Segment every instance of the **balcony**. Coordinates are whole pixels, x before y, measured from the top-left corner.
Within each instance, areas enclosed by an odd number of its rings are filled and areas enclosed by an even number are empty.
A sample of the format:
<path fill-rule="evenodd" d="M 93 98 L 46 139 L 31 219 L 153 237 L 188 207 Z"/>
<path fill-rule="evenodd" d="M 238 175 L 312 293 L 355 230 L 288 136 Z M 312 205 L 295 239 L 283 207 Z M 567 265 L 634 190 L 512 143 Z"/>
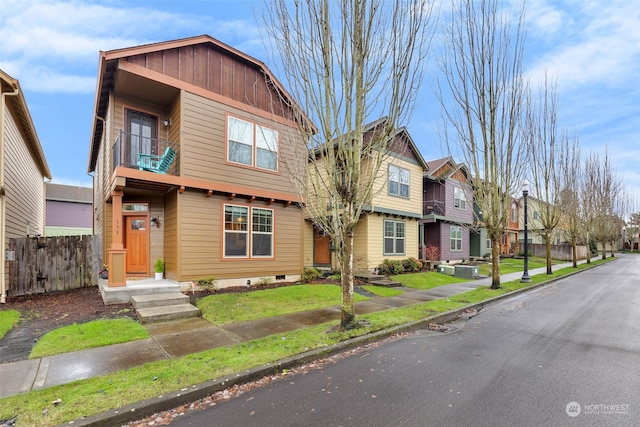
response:
<path fill-rule="evenodd" d="M 445 206 L 444 202 L 436 200 L 428 200 L 423 202 L 423 215 L 427 216 L 430 215 L 441 216 L 445 216 Z"/>
<path fill-rule="evenodd" d="M 127 133 L 121 130 L 120 131 L 112 147 L 113 171 L 118 167 L 123 167 L 141 170 L 159 174 L 179 176 L 179 164 L 180 156 L 179 145 L 168 141 Z"/>

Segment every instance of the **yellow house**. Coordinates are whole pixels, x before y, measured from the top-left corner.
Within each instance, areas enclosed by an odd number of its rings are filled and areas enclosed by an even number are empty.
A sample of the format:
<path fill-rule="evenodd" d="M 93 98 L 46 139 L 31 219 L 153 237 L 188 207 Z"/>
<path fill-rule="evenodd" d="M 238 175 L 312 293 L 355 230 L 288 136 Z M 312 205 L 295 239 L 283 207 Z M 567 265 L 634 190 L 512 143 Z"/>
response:
<path fill-rule="evenodd" d="M 373 272 L 385 259 L 402 260 L 410 257 L 419 258 L 419 222 L 422 217 L 422 175 L 427 170 L 427 166 L 405 127 L 397 129 L 388 145 L 388 150 L 377 177 L 369 177 L 375 180 L 372 193 L 355 228 L 354 243 L 354 263 L 355 271 L 360 273 Z M 331 240 L 313 225 L 312 221 L 306 220 L 304 233 L 305 239 L 304 266 L 325 269 L 336 270 L 338 266 Z M 365 140 L 368 133 L 374 133 L 377 127 L 383 125 L 386 119 L 382 118 L 365 126 Z M 368 169 L 364 158 L 362 170 Z"/>

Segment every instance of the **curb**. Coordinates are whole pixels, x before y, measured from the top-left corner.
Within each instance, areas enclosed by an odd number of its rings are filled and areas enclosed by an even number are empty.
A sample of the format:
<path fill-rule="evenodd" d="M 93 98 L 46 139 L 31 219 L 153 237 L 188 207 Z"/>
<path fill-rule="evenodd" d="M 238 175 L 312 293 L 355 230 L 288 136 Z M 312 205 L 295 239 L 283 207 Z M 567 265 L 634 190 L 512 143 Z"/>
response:
<path fill-rule="evenodd" d="M 447 323 L 459 318 L 462 312 L 470 308 L 478 310 L 487 305 L 492 304 L 519 294 L 531 291 L 588 270 L 580 270 L 520 289 L 515 290 L 489 299 L 425 318 L 343 341 L 333 345 L 309 351 L 241 372 L 187 387 L 152 398 L 90 416 L 66 422 L 59 426 L 109 426 L 123 424 L 200 399 L 235 385 L 253 381 L 272 374 L 309 362 L 338 353 L 391 336 L 398 333 L 409 332 L 426 328 L 431 323 Z M 606 264 L 601 264 L 590 268 L 596 268 Z"/>

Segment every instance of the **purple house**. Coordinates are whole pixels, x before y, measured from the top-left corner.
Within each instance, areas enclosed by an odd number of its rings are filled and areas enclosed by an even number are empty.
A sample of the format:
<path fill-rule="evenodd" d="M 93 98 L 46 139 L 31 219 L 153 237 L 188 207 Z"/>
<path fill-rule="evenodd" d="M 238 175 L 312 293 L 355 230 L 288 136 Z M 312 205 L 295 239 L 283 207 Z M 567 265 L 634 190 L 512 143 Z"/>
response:
<path fill-rule="evenodd" d="M 46 221 L 45 236 L 78 235 L 87 235 L 93 233 L 93 204 L 92 202 L 93 198 L 92 188 L 46 183 Z"/>
<path fill-rule="evenodd" d="M 428 170 L 423 177 L 423 216 L 420 224 L 421 228 L 421 257 L 427 258 L 427 247 L 434 246 L 439 249 L 439 261 L 455 263 L 470 257 L 470 228 L 473 223 L 473 197 L 469 181 L 469 172 L 463 164 L 457 164 L 451 157 L 447 157 L 427 162 Z"/>

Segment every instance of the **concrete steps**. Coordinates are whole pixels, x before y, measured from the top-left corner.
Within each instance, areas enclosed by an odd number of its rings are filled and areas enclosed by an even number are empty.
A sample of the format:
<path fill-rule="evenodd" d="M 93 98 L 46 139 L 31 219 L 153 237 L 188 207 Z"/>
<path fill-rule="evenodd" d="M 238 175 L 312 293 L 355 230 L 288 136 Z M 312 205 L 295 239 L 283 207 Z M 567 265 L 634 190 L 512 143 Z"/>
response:
<path fill-rule="evenodd" d="M 382 275 L 368 274 L 355 274 L 355 278 L 365 280 L 368 284 L 376 286 L 393 287 L 401 286 L 400 282 L 393 281 Z"/>
<path fill-rule="evenodd" d="M 189 303 L 189 297 L 179 292 L 164 293 L 132 296 L 131 301 L 139 318 L 141 323 L 151 323 L 195 317 L 199 317 L 201 314 L 200 310 Z"/>

